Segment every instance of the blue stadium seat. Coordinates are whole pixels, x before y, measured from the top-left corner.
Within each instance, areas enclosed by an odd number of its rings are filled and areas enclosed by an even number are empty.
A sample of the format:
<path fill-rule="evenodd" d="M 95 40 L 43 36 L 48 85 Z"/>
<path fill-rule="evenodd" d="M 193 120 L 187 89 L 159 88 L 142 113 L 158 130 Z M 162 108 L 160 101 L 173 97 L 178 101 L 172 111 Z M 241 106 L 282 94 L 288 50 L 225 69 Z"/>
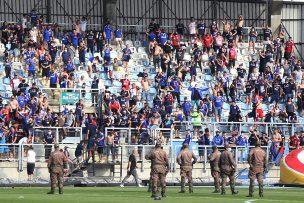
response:
<path fill-rule="evenodd" d="M 105 80 L 104 85 L 110 87 L 112 86 L 112 82 L 109 80 Z"/>
<path fill-rule="evenodd" d="M 211 75 L 211 71 L 210 68 L 205 68 L 204 70 L 203 68 L 203 73 L 206 75 Z M 205 76 L 205 78 L 206 78 L 206 77 Z"/>
<path fill-rule="evenodd" d="M 122 85 L 122 83 L 118 81 L 114 80 L 112 84 L 113 86 L 117 87 L 121 87 Z"/>
<path fill-rule="evenodd" d="M 223 109 L 226 110 L 228 110 L 229 112 L 230 108 L 230 105 L 229 104 L 225 102 L 223 105 Z"/>
<path fill-rule="evenodd" d="M 138 110 L 142 109 L 143 107 L 142 102 L 137 102 L 136 104 L 136 108 L 138 108 Z"/>
<path fill-rule="evenodd" d="M 262 104 L 262 108 L 263 112 L 266 112 L 264 113 L 268 112 L 269 109 L 267 104 Z"/>

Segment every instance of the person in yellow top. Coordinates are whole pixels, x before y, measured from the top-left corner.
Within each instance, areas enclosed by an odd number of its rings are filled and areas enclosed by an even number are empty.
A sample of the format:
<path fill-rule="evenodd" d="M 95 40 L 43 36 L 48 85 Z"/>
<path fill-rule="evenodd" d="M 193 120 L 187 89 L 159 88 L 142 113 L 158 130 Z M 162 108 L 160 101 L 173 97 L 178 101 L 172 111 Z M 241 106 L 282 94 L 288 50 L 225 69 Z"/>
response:
<path fill-rule="evenodd" d="M 196 138 L 198 134 L 201 127 L 202 118 L 204 117 L 202 113 L 202 112 L 199 111 L 199 109 L 195 109 L 192 114 L 192 119 L 194 134 L 194 138 Z"/>

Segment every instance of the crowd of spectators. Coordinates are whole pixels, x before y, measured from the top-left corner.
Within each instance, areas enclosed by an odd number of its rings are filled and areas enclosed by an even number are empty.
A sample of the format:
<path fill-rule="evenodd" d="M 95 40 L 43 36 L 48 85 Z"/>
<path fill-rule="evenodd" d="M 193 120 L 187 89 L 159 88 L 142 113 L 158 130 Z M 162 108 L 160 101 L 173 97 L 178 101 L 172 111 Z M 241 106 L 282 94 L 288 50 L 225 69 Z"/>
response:
<path fill-rule="evenodd" d="M 3 83 L 8 83 L 12 90 L 12 95 L 4 105 L 0 100 L 2 134 L 0 142 L 13 144 L 23 137 L 28 137 L 27 142 L 32 144 L 33 127 L 81 127 L 87 141 L 87 148 L 119 145 L 119 136 L 112 139 L 112 132 L 104 138 L 98 138 L 103 132 L 105 127 L 120 127 L 136 129 L 137 133 L 132 136 L 132 143 L 145 144 L 155 142 L 166 142 L 162 134 L 151 138 L 151 130 L 159 128 L 175 129 L 175 137 L 179 139 L 184 122 L 191 122 L 195 134 L 189 139 L 198 138 L 202 122 L 240 122 L 244 121 L 263 122 L 297 123 L 303 114 L 304 100 L 304 81 L 301 61 L 294 56 L 294 43 L 291 37 L 286 35 L 283 28 L 275 37 L 268 26 L 263 26 L 261 37 L 254 26 L 248 32 L 249 45 L 244 40 L 245 19 L 241 15 L 235 24 L 226 19 L 221 26 L 215 21 L 208 25 L 200 18 L 197 22 L 193 17 L 186 26 L 180 19 L 173 33 L 168 33 L 152 18 L 147 30 L 148 47 L 133 47 L 132 43 L 124 43 L 125 39 L 122 30 L 113 26 L 109 20 L 104 23 L 103 30 L 97 31 L 87 30 L 89 17 L 83 17 L 75 22 L 72 31 L 60 31 L 58 24 L 46 24 L 43 17 L 34 10 L 28 15 L 24 15 L 21 23 L 3 23 L 1 30 L 2 35 L 1 40 L 5 48 L 2 59 L 5 72 Z M 91 90 L 91 105 L 96 107 L 102 94 L 102 114 L 90 114 L 86 113 L 84 97 L 75 103 L 73 111 L 64 106 L 63 111 L 55 112 L 48 101 L 57 96 L 54 88 L 48 95 L 42 91 L 44 87 L 65 89 L 70 88 L 84 89 L 88 86 Z M 291 146 L 296 147 L 304 143 L 304 137 L 296 135 L 290 140 Z M 274 131 L 271 142 L 279 145 L 283 139 L 276 140 L 276 136 L 284 137 L 284 131 Z M 57 141 L 52 133 L 44 133 L 43 143 L 51 143 Z M 14 65 L 17 60 L 21 63 L 24 74 L 18 74 Z M 239 134 L 234 144 L 241 145 L 246 143 Z M 113 151 L 111 147 L 106 150 L 107 157 Z M 263 134 L 255 136 L 265 139 Z M 218 133 L 210 132 L 216 138 Z M 205 139 L 199 143 L 208 144 Z M 141 60 L 140 66 L 134 64 Z M 87 74 L 80 75 L 81 70 Z M 223 141 L 229 142 L 233 137 Z"/>

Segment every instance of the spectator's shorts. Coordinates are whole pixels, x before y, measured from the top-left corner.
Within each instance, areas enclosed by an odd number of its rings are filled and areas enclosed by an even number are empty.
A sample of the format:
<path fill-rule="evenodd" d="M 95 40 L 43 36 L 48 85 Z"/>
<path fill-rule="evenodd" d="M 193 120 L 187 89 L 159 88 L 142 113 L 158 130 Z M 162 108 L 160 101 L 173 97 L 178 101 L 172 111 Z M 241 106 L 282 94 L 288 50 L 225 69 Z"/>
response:
<path fill-rule="evenodd" d="M 284 59 L 289 60 L 291 56 L 291 53 L 289 53 L 285 52 L 284 55 Z"/>
<path fill-rule="evenodd" d="M 222 113 L 222 107 L 215 107 L 215 115 L 216 115 L 220 116 Z"/>
<path fill-rule="evenodd" d="M 115 38 L 116 43 L 117 42 L 122 41 L 122 38 Z"/>
<path fill-rule="evenodd" d="M 236 59 L 229 59 L 229 66 L 235 66 Z"/>
<path fill-rule="evenodd" d="M 27 174 L 29 175 L 33 175 L 33 174 L 35 167 L 35 163 L 27 163 Z"/>
<path fill-rule="evenodd" d="M 57 84 L 50 84 L 50 88 L 57 88 Z"/>
<path fill-rule="evenodd" d="M 111 155 L 109 154 L 112 153 L 110 154 L 115 155 L 115 148 L 112 144 L 108 144 L 106 150 L 107 148 L 107 156 Z"/>
<path fill-rule="evenodd" d="M 36 75 L 36 71 L 34 70 L 28 70 L 28 77 L 32 76 L 35 77 Z"/>
<path fill-rule="evenodd" d="M 76 122 L 81 122 L 82 118 L 80 114 L 76 114 Z"/>
<path fill-rule="evenodd" d="M 50 69 L 51 68 L 42 68 L 42 77 L 49 77 L 50 73 L 49 75 Z"/>
<path fill-rule="evenodd" d="M 111 58 L 110 57 L 106 57 L 105 55 L 104 59 L 105 61 L 110 62 L 111 60 Z"/>
<path fill-rule="evenodd" d="M 204 147 L 199 147 L 198 150 L 199 156 L 204 156 Z"/>
<path fill-rule="evenodd" d="M 252 112 L 250 112 L 247 114 L 248 118 L 256 118 L 256 113 Z"/>
<path fill-rule="evenodd" d="M 98 154 L 103 154 L 103 151 L 104 147 L 102 146 L 98 146 L 97 150 Z"/>
<path fill-rule="evenodd" d="M 249 42 L 251 42 L 255 43 L 257 39 L 257 37 L 250 37 L 249 40 Z"/>
<path fill-rule="evenodd" d="M 241 27 L 237 27 L 237 34 L 238 36 L 242 36 L 243 34 L 243 28 Z"/>

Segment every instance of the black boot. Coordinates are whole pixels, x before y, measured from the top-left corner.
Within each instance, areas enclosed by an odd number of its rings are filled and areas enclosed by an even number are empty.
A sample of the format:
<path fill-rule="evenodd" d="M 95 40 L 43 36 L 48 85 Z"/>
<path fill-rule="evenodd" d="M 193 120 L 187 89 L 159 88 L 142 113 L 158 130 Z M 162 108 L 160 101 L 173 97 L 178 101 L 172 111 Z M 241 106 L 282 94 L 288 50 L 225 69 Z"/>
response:
<path fill-rule="evenodd" d="M 151 198 L 153 198 L 157 197 L 157 196 L 154 192 L 151 196 Z"/>
<path fill-rule="evenodd" d="M 49 194 L 55 194 L 55 190 L 52 188 L 50 192 L 46 193 Z"/>
<path fill-rule="evenodd" d="M 238 191 L 234 191 L 233 190 L 232 195 L 237 195 L 238 193 Z"/>
<path fill-rule="evenodd" d="M 220 193 L 220 190 L 216 190 L 211 193 Z"/>
<path fill-rule="evenodd" d="M 59 188 L 59 194 L 63 194 L 63 188 Z"/>
<path fill-rule="evenodd" d="M 261 198 L 264 197 L 263 193 L 259 193 L 259 195 Z"/>
<path fill-rule="evenodd" d="M 164 198 L 167 197 L 165 193 L 166 192 L 161 192 L 161 196 Z"/>
<path fill-rule="evenodd" d="M 222 189 L 221 195 L 226 195 L 226 192 L 223 190 Z"/>
<path fill-rule="evenodd" d="M 245 197 L 252 198 L 253 196 L 253 194 L 250 194 Z"/>

